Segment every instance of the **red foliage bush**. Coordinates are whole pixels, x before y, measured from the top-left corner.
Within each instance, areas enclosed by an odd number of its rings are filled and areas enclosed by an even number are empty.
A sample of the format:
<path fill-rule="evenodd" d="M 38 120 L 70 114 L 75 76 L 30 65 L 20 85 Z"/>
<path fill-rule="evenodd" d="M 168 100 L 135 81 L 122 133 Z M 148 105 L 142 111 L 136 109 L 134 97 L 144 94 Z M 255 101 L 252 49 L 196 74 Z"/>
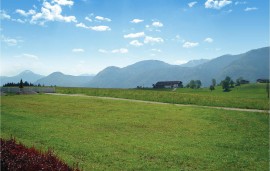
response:
<path fill-rule="evenodd" d="M 39 170 L 48 171 L 55 171 L 53 170 L 62 171 L 79 171 L 79 169 L 77 168 L 72 168 L 60 160 L 57 156 L 53 154 L 52 150 L 48 150 L 48 151 L 43 153 L 43 152 L 37 150 L 33 147 L 29 148 L 20 143 L 18 144 L 15 139 L 5 140 L 1 138 L 1 150 L 0 154 L 1 162 L 1 170 L 4 171 L 18 171 L 16 170 L 25 171 L 35 171 Z"/>

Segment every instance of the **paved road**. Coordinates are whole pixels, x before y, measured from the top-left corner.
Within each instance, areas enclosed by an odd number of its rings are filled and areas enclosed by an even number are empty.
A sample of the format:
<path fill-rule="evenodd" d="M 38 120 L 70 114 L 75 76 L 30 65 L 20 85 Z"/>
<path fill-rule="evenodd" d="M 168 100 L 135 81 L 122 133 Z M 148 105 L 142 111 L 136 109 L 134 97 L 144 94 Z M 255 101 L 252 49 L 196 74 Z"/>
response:
<path fill-rule="evenodd" d="M 105 99 L 114 100 L 128 101 L 133 102 L 147 103 L 151 104 L 155 104 L 168 105 L 168 104 L 178 106 L 198 107 L 206 108 L 219 109 L 225 110 L 238 111 L 251 112 L 266 113 L 270 113 L 270 111 L 265 110 L 251 109 L 234 108 L 224 107 L 205 106 L 198 105 L 186 104 L 176 104 L 160 102 L 147 101 L 141 100 L 130 99 L 118 98 L 110 97 L 94 96 L 90 96 L 82 94 L 69 94 L 51 93 L 45 93 L 50 95 L 67 96 L 77 96 L 93 98 Z"/>

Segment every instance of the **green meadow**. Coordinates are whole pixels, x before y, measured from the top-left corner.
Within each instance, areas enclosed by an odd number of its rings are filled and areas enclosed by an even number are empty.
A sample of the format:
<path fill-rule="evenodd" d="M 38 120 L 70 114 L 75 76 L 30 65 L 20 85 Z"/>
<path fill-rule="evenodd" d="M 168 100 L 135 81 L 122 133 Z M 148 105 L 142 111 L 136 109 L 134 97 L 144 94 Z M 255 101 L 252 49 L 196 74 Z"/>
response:
<path fill-rule="evenodd" d="M 261 113 L 230 111 L 197 107 L 182 107 L 169 104 L 164 105 L 104 99 L 86 96 L 80 97 L 42 95 L 10 95 L 1 97 L 1 137 L 7 139 L 12 135 L 19 141 L 29 146 L 34 146 L 43 150 L 53 148 L 56 154 L 69 164 L 77 163 L 84 170 L 202 170 L 269 170 L 269 117 L 268 113 Z M 166 101 L 166 95 L 181 99 L 185 96 L 191 99 L 201 97 L 205 98 L 222 99 L 214 105 L 229 105 L 233 102 L 222 102 L 222 100 L 237 99 L 243 103 L 246 97 L 248 103 L 247 108 L 253 108 L 250 103 L 261 102 L 266 103 L 267 99 L 263 96 L 263 92 L 250 97 L 243 92 L 231 91 L 232 96 L 215 91 L 206 93 L 201 90 L 197 92 L 185 92 L 190 90 L 179 89 L 175 92 L 159 91 L 141 90 L 117 90 L 110 91 L 106 89 L 86 89 L 58 88 L 57 92 L 68 93 L 84 93 L 90 95 L 121 97 L 125 96 L 120 92 L 129 93 L 136 99 L 145 94 L 145 100 L 150 100 L 151 95 L 159 94 L 153 97 L 157 101 Z M 266 104 L 256 108 L 267 109 Z M 205 101 L 197 98 L 197 101 Z M 264 90 L 253 90 L 259 92 Z M 162 100 L 158 97 L 165 97 Z M 171 102 L 181 102 L 176 100 Z"/>
<path fill-rule="evenodd" d="M 269 110 L 269 100 L 267 97 L 266 88 L 266 84 L 246 84 L 232 88 L 230 92 L 223 92 L 221 86 L 216 86 L 216 90 L 210 92 L 209 88 L 194 89 L 186 88 L 180 88 L 175 91 L 171 89 L 116 89 L 82 88 L 69 88 L 57 87 L 56 89 L 57 93 L 74 94 L 84 94 L 92 96 L 102 96 L 131 99 L 132 99 L 161 102 L 177 104 L 190 104 L 206 106 L 229 107 L 248 109 L 252 109 Z"/>

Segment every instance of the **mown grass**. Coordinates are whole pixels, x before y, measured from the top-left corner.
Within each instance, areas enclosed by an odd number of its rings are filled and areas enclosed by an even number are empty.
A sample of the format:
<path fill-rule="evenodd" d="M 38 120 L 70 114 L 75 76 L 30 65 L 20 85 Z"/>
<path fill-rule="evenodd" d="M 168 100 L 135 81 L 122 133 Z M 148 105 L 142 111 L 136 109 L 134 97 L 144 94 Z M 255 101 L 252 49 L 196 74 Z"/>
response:
<path fill-rule="evenodd" d="M 24 144 L 42 149 L 53 148 L 57 155 L 70 164 L 78 162 L 80 167 L 86 170 L 269 170 L 269 157 L 268 153 L 269 145 L 268 123 L 269 117 L 267 113 L 259 113 L 228 111 L 215 109 L 208 109 L 197 107 L 182 107 L 171 105 L 148 104 L 122 101 L 109 100 L 87 97 L 76 97 L 41 95 L 22 95 L 18 96 L 5 96 L 1 98 L 1 138 L 9 138 L 11 134 Z"/>
<path fill-rule="evenodd" d="M 181 88 L 176 91 L 168 91 L 172 89 L 156 90 L 152 89 L 148 90 L 140 89 L 110 89 L 88 88 L 69 88 L 57 87 L 56 90 L 57 93 L 73 94 L 84 94 L 92 96 L 104 96 L 120 98 L 133 99 L 162 102 L 170 103 L 183 104 L 191 104 L 207 106 L 233 107 L 237 108 L 269 110 L 269 100 L 267 97 L 266 91 L 265 84 L 249 84 L 247 85 L 242 85 L 234 88 L 229 92 L 223 92 L 220 86 L 217 86 L 215 90 L 211 92 L 208 88 L 197 89 Z"/>

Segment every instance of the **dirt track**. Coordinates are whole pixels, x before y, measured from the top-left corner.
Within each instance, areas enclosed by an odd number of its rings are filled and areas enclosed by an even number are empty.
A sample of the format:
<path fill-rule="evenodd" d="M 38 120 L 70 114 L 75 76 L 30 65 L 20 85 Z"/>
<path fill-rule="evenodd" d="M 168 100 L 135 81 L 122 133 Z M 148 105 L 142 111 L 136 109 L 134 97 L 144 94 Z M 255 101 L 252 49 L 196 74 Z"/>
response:
<path fill-rule="evenodd" d="M 197 105 L 187 104 L 176 104 L 160 102 L 146 101 L 142 100 L 128 99 L 120 98 L 108 97 L 94 96 L 90 96 L 82 94 L 69 94 L 51 93 L 45 93 L 51 95 L 68 96 L 77 96 L 93 98 L 105 99 L 114 100 L 128 101 L 133 102 L 146 103 L 153 104 L 170 105 L 181 106 L 196 107 L 209 108 L 216 109 L 227 110 L 236 111 L 251 112 L 266 113 L 270 113 L 270 111 L 265 110 L 251 109 L 234 108 L 224 107 L 206 106 Z"/>

